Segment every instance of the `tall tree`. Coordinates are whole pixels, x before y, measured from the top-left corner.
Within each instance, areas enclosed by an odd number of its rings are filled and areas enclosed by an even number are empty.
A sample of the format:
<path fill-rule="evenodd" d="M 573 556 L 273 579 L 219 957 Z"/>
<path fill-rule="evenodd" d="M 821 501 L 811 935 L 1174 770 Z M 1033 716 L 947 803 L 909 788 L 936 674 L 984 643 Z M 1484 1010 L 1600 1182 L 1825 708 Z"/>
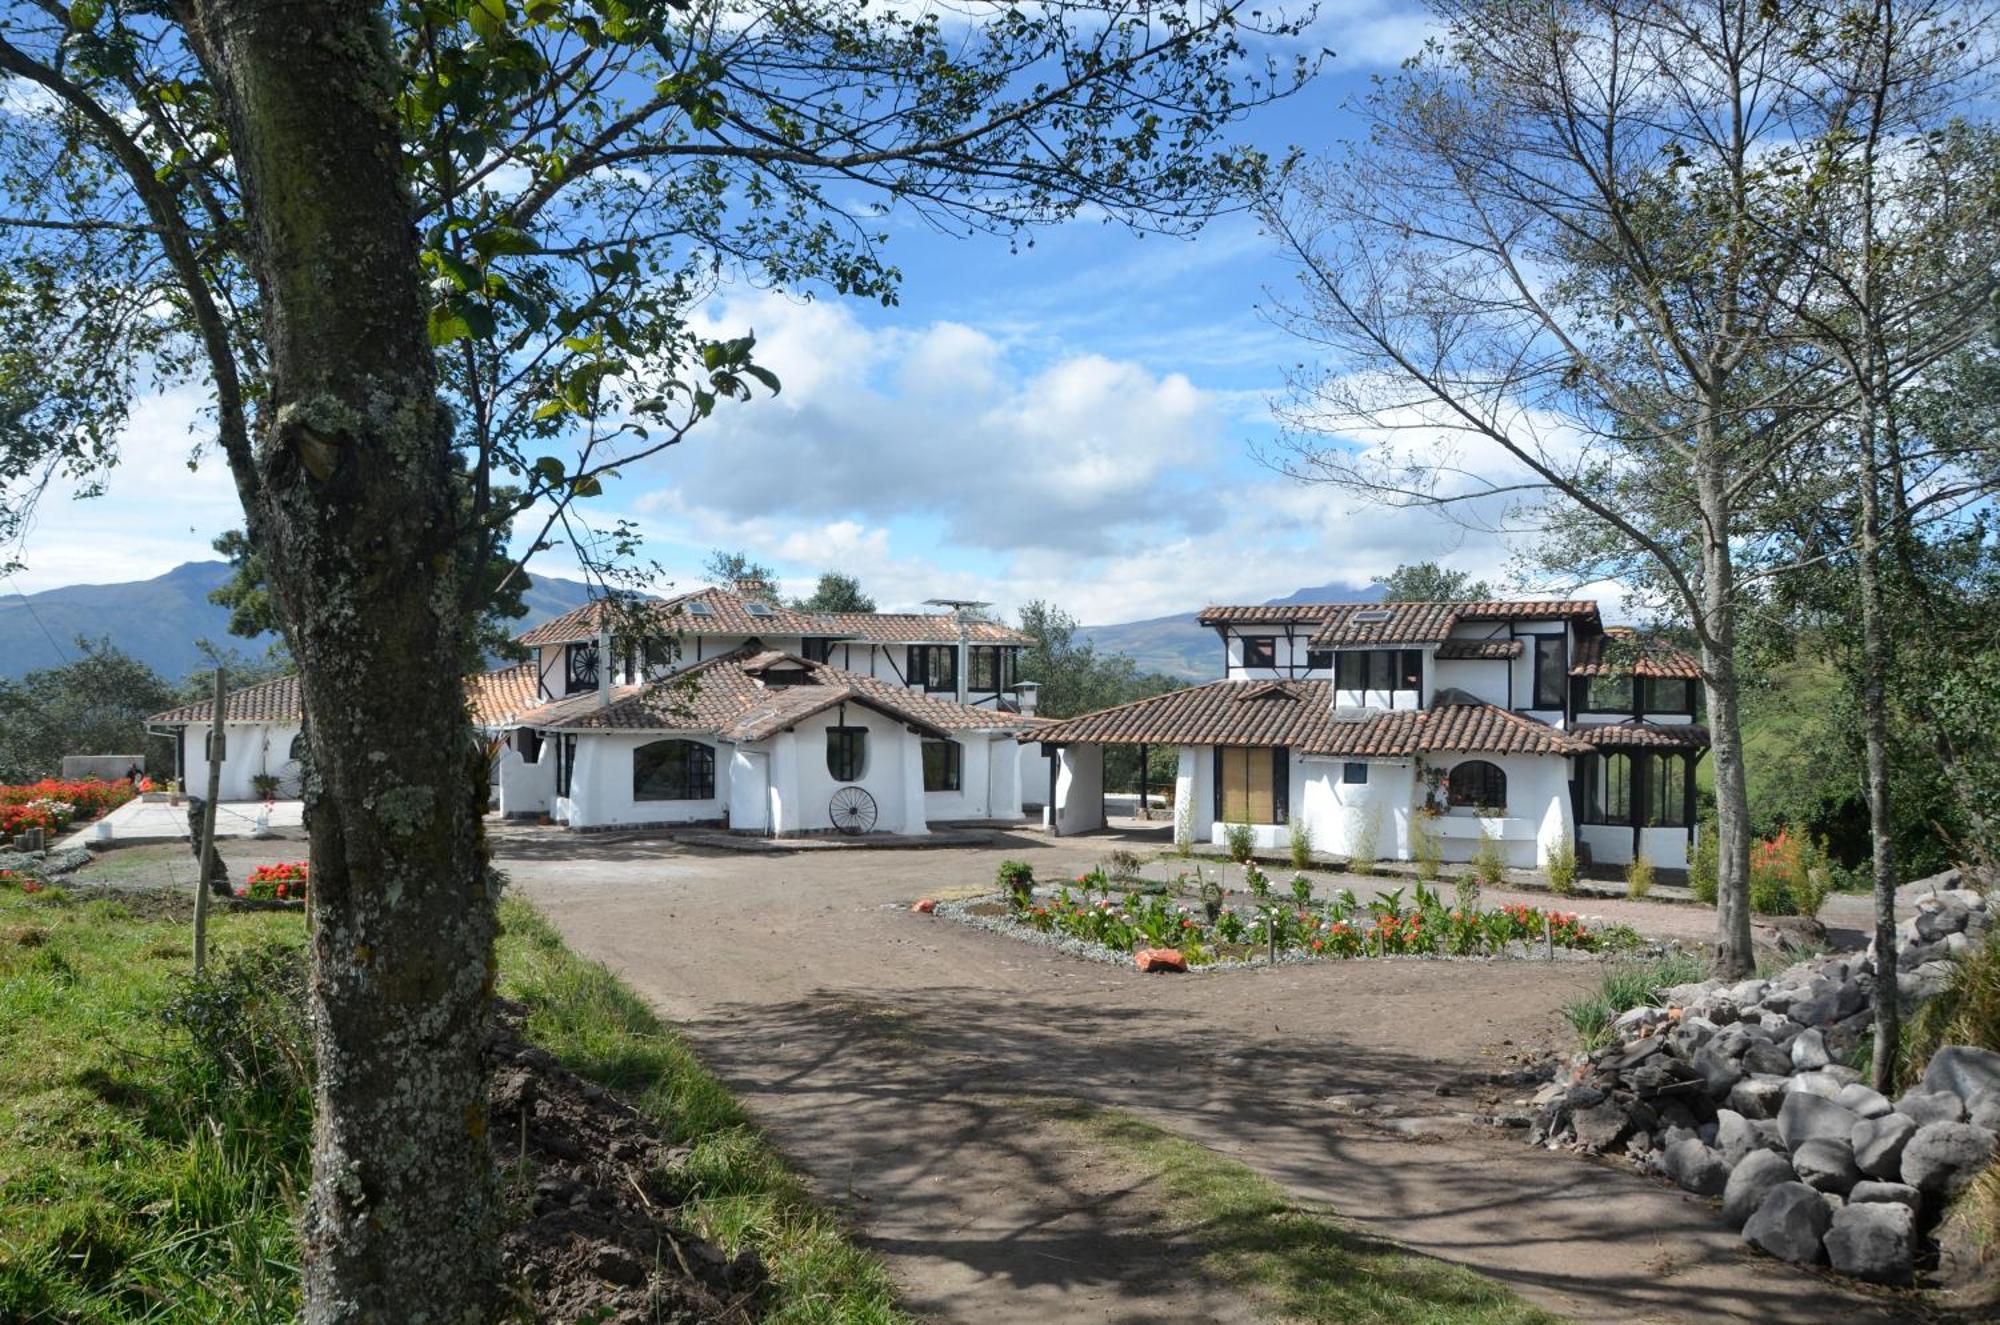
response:
<path fill-rule="evenodd" d="M 1486 581 L 1477 579 L 1466 572 L 1446 568 L 1433 560 L 1399 565 L 1390 573 L 1374 581 L 1383 588 L 1385 600 L 1393 602 L 1448 601 L 1482 601 L 1492 598 L 1492 590 Z"/>
<path fill-rule="evenodd" d="M 1436 0 L 1447 34 L 1361 106 L 1371 135 L 1350 157 L 1306 173 L 1298 189 L 1268 206 L 1265 218 L 1299 271 L 1299 295 L 1278 312 L 1282 323 L 1333 361 L 1295 379 L 1281 464 L 1297 477 L 1514 530 L 1567 511 L 1568 534 L 1536 549 L 1583 581 L 1614 574 L 1643 583 L 1692 628 L 1699 652 L 1713 744 L 1719 834 L 1718 967 L 1730 975 L 1750 971 L 1749 823 L 1739 711 L 1738 636 L 1747 587 L 1738 578 L 1743 505 L 1815 420 L 1815 390 L 1787 359 L 1786 286 L 1800 279 L 1812 222 L 1795 185 L 1824 121 L 1801 88 L 1813 70 L 1789 11 L 1744 0 L 1717 5 L 1672 0 Z"/>
<path fill-rule="evenodd" d="M 709 553 L 703 564 L 703 575 L 707 582 L 718 587 L 735 590 L 747 585 L 760 586 L 757 591 L 761 596 L 769 598 L 775 593 L 776 573 L 772 568 L 756 561 L 746 552 L 739 550 L 714 549 Z"/>
<path fill-rule="evenodd" d="M 157 673 L 104 640 L 76 639 L 77 657 L 61 666 L 31 671 L 15 682 L 0 677 L 0 782 L 31 780 L 59 773 L 64 754 L 145 754 L 149 769 L 162 778 L 171 773 L 171 744 L 146 732 L 144 719 L 178 703 L 174 691 Z"/>
<path fill-rule="evenodd" d="M 793 607 L 808 611 L 872 613 L 878 609 L 875 601 L 864 592 L 857 578 L 839 572 L 829 571 L 821 574 L 811 596 L 793 601 Z"/>
<path fill-rule="evenodd" d="M 311 740 L 308 804 L 316 885 L 310 993 L 318 1070 L 312 1175 L 304 1219 L 307 1321 L 473 1320 L 488 1316 L 497 1280 L 481 1064 L 493 975 L 496 888 L 479 834 L 486 790 L 458 679 L 502 523 L 532 511 L 533 531 L 509 550 L 515 566 L 562 537 L 597 571 L 632 553 L 636 528 L 593 528 L 577 507 L 617 471 L 677 444 L 719 404 L 777 384 L 754 360 L 752 336 L 707 341 L 690 331 L 689 306 L 727 269 L 775 284 L 893 298 L 897 274 L 880 256 L 883 205 L 901 205 L 946 228 L 1010 232 L 1095 209 L 1143 229 L 1192 228 L 1264 180 L 1265 160 L 1222 139 L 1241 115 L 1303 80 L 1306 64 L 1253 58 L 1242 34 L 1296 35 L 1234 3 L 1072 2 L 939 13 L 842 1 L 803 8 L 728 0 L 673 4 L 332 0 L 308 7 L 265 0 L 56 4 L 19 0 L 0 9 L 0 170 L 6 182 L 0 309 L 11 408 L 0 432 L 0 537 L 20 529 L 50 473 L 99 470 L 144 375 L 208 384 L 215 445 L 229 465 L 302 686 Z"/>

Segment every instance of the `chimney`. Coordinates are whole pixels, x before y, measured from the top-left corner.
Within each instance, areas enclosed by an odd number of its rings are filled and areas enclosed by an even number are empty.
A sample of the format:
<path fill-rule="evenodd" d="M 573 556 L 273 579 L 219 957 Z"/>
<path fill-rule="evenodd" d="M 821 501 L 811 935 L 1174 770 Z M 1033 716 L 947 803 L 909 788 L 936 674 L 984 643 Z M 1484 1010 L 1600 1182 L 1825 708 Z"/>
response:
<path fill-rule="evenodd" d="M 611 701 L 611 675 L 612 665 L 611 640 L 608 622 L 600 621 L 597 642 L 597 675 L 600 707 L 608 707 Z"/>
<path fill-rule="evenodd" d="M 1036 712 L 1040 682 L 1022 681 L 1017 683 L 1014 689 L 1019 712 L 1025 716 L 1033 716 Z"/>

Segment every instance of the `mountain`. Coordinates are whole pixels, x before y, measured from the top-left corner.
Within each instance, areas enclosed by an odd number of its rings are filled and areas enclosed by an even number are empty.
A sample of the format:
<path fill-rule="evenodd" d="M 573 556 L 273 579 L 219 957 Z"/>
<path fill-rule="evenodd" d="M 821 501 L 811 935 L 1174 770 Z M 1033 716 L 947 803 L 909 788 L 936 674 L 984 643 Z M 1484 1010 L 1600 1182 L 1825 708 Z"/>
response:
<path fill-rule="evenodd" d="M 230 580 L 232 572 L 227 562 L 188 562 L 154 579 L 116 584 L 66 586 L 37 593 L 0 598 L 0 678 L 14 679 L 29 671 L 61 664 L 74 656 L 77 637 L 104 638 L 172 681 L 209 664 L 195 643 L 204 638 L 220 647 L 232 647 L 249 656 L 260 656 L 274 636 L 248 640 L 227 634 L 228 610 L 207 601 L 207 594 Z M 587 600 L 585 584 L 552 576 L 536 579 L 522 597 L 531 610 L 518 627 L 523 630 L 570 610 Z"/>
<path fill-rule="evenodd" d="M 1197 611 L 1125 623 L 1082 627 L 1077 634 L 1103 652 L 1131 656 L 1142 672 L 1157 672 L 1188 681 L 1204 681 L 1220 677 L 1221 645 L 1213 630 L 1197 624 Z M 1274 604 L 1326 602 L 1372 602 L 1381 600 L 1382 586 L 1372 585 L 1362 588 L 1336 583 L 1306 587 L 1267 602 Z"/>

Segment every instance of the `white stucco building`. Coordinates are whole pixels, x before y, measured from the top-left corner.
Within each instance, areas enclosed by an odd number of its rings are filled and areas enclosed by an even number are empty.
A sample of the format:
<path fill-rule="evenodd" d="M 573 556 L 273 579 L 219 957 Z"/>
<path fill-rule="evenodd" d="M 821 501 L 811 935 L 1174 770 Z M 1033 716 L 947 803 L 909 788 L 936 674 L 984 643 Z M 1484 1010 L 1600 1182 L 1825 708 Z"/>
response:
<path fill-rule="evenodd" d="M 1697 718 L 1699 668 L 1685 653 L 1602 625 L 1594 602 L 1570 601 L 1211 606 L 1199 618 L 1218 633 L 1225 679 L 1045 726 L 1035 734 L 1053 758 L 1051 825 L 1059 835 L 1102 827 L 1102 752 L 1105 744 L 1174 745 L 1181 751 L 1175 785 L 1176 833 L 1221 845 L 1231 824 L 1248 824 L 1260 847 L 1283 849 L 1294 820 L 1306 824 L 1317 850 L 1343 856 L 1363 848 L 1384 859 L 1412 859 L 1414 827 L 1435 834 L 1445 861 L 1471 860 L 1483 835 L 1498 841 L 1511 867 L 1539 868 L 1551 847 L 1568 841 L 1594 863 L 1622 865 L 1642 854 L 1661 869 L 1684 870 L 1695 831 L 1695 767 L 1709 741 Z"/>
<path fill-rule="evenodd" d="M 298 797 L 303 755 L 301 698 L 297 675 L 288 675 L 228 693 L 224 708 L 224 742 L 219 797 L 225 801 L 258 800 L 257 779 L 266 775 L 276 779 L 275 798 L 290 799 Z M 178 779 L 184 788 L 197 795 L 205 793 L 212 702 L 201 702 L 150 716 L 147 728 L 172 735 L 174 742 L 173 769 L 164 775 Z"/>

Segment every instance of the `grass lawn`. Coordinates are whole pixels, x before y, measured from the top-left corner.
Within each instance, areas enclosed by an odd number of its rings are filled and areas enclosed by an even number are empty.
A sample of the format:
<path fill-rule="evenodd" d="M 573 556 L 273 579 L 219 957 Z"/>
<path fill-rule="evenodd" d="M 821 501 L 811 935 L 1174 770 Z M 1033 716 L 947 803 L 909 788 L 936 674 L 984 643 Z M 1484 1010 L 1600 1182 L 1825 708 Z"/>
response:
<path fill-rule="evenodd" d="M 1554 1325 L 1562 1319 L 1523 1302 L 1508 1289 L 1471 1270 L 1412 1253 L 1350 1227 L 1329 1209 L 1295 1200 L 1279 1186 L 1241 1164 L 1126 1113 L 1077 1103 L 1052 1107 L 1040 1102 L 1030 1104 L 1075 1131 L 1080 1137 L 1141 1171 L 1166 1202 L 1169 1215 L 1198 1249 L 1203 1271 L 1218 1281 L 1250 1293 L 1273 1317 L 1316 1325 Z"/>
<path fill-rule="evenodd" d="M 310 1112 L 302 1090 L 217 1092 L 185 1035 L 160 1020 L 188 966 L 187 900 L 140 893 L 115 900 L 77 901 L 54 889 L 31 895 L 0 886 L 0 1321 L 291 1321 L 297 1309 L 297 1209 L 306 1174 Z M 901 1322 L 885 1270 L 850 1244 L 839 1222 L 816 1206 L 733 1100 L 636 998 L 602 968 L 580 961 L 525 904 L 508 903 L 501 946 L 502 993 L 529 1007 L 528 1035 L 580 1074 L 626 1092 L 676 1139 L 695 1147 L 682 1182 L 685 1223 L 729 1252 L 754 1245 L 773 1277 L 764 1319 L 786 1322 Z M 303 917 L 293 912 L 224 912 L 211 918 L 212 960 L 303 942 Z"/>

